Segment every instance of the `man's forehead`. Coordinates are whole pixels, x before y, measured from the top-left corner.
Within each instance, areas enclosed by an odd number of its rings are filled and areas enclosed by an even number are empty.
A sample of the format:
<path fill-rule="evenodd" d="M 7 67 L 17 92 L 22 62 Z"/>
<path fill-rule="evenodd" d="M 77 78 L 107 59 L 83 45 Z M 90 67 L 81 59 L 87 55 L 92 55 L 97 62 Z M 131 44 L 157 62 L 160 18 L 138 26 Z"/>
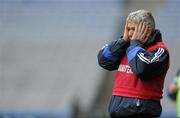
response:
<path fill-rule="evenodd" d="M 134 26 L 138 23 L 132 22 L 128 22 L 128 27 L 136 27 Z"/>

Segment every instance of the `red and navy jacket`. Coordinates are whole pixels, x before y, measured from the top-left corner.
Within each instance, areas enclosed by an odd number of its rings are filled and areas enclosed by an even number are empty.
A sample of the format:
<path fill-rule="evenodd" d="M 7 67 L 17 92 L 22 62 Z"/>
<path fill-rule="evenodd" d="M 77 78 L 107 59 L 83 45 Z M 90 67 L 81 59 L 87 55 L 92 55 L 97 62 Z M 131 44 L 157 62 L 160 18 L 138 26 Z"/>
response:
<path fill-rule="evenodd" d="M 169 52 L 167 48 L 163 42 L 162 43 L 161 33 L 157 30 L 155 30 L 153 34 L 152 32 L 151 38 L 145 45 L 143 44 L 138 40 L 131 40 L 130 43 L 127 43 L 121 38 L 106 45 L 99 51 L 98 55 L 98 59 L 99 65 L 105 69 L 110 70 L 117 70 L 112 94 L 118 96 L 122 96 L 136 98 L 148 99 L 155 100 L 159 101 L 162 97 L 162 93 L 163 89 L 164 79 L 166 75 L 167 71 L 169 67 Z"/>

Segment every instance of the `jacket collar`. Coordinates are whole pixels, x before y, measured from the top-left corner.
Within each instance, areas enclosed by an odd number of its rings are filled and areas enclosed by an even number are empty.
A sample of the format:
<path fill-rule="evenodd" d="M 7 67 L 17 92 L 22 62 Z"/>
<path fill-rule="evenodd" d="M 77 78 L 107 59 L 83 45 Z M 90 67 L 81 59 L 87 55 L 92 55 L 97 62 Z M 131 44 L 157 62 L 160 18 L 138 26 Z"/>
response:
<path fill-rule="evenodd" d="M 146 46 L 149 46 L 157 42 L 161 42 L 162 41 L 162 37 L 160 32 L 157 28 L 151 35 L 150 38 L 146 44 L 144 44 L 146 48 Z"/>

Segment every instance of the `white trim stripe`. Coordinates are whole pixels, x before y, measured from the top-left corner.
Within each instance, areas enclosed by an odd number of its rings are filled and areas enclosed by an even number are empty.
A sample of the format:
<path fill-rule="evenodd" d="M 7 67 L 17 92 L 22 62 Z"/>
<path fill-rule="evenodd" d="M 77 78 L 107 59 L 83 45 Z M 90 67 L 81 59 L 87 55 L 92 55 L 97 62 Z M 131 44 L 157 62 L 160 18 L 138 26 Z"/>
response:
<path fill-rule="evenodd" d="M 145 54 L 141 52 L 140 52 L 137 54 L 138 58 L 142 61 L 148 64 L 159 61 L 159 59 L 163 54 L 165 50 L 162 48 L 158 48 L 157 52 L 153 55 L 155 56 L 151 58 L 153 59 L 149 59 L 143 55 Z"/>
<path fill-rule="evenodd" d="M 141 61 L 146 62 L 144 63 L 150 64 L 149 60 L 146 58 L 145 58 L 143 53 L 141 53 L 137 54 L 137 55 Z"/>

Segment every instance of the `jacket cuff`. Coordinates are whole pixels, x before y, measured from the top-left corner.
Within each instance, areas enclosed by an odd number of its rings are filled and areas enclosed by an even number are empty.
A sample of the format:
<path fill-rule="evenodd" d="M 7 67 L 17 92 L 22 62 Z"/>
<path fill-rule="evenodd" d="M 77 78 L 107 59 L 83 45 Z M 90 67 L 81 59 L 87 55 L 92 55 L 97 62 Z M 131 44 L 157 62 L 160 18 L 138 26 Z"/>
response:
<path fill-rule="evenodd" d="M 114 53 L 118 52 L 119 54 L 119 50 L 125 50 L 129 47 L 130 43 L 125 42 L 124 39 L 120 38 L 115 42 L 114 46 L 110 46 L 109 48 L 112 53 Z"/>
<path fill-rule="evenodd" d="M 131 46 L 127 49 L 126 53 L 128 57 L 128 62 L 130 62 L 136 55 L 139 51 L 144 51 L 143 47 L 142 49 L 143 45 L 139 40 L 131 40 L 130 45 Z"/>
<path fill-rule="evenodd" d="M 131 40 L 130 43 L 130 47 L 137 47 L 135 46 L 143 47 L 143 45 L 139 40 L 133 39 L 135 40 Z"/>
<path fill-rule="evenodd" d="M 124 37 L 120 37 L 118 40 L 118 43 L 125 47 L 129 47 L 130 43 L 125 41 L 123 38 Z"/>

